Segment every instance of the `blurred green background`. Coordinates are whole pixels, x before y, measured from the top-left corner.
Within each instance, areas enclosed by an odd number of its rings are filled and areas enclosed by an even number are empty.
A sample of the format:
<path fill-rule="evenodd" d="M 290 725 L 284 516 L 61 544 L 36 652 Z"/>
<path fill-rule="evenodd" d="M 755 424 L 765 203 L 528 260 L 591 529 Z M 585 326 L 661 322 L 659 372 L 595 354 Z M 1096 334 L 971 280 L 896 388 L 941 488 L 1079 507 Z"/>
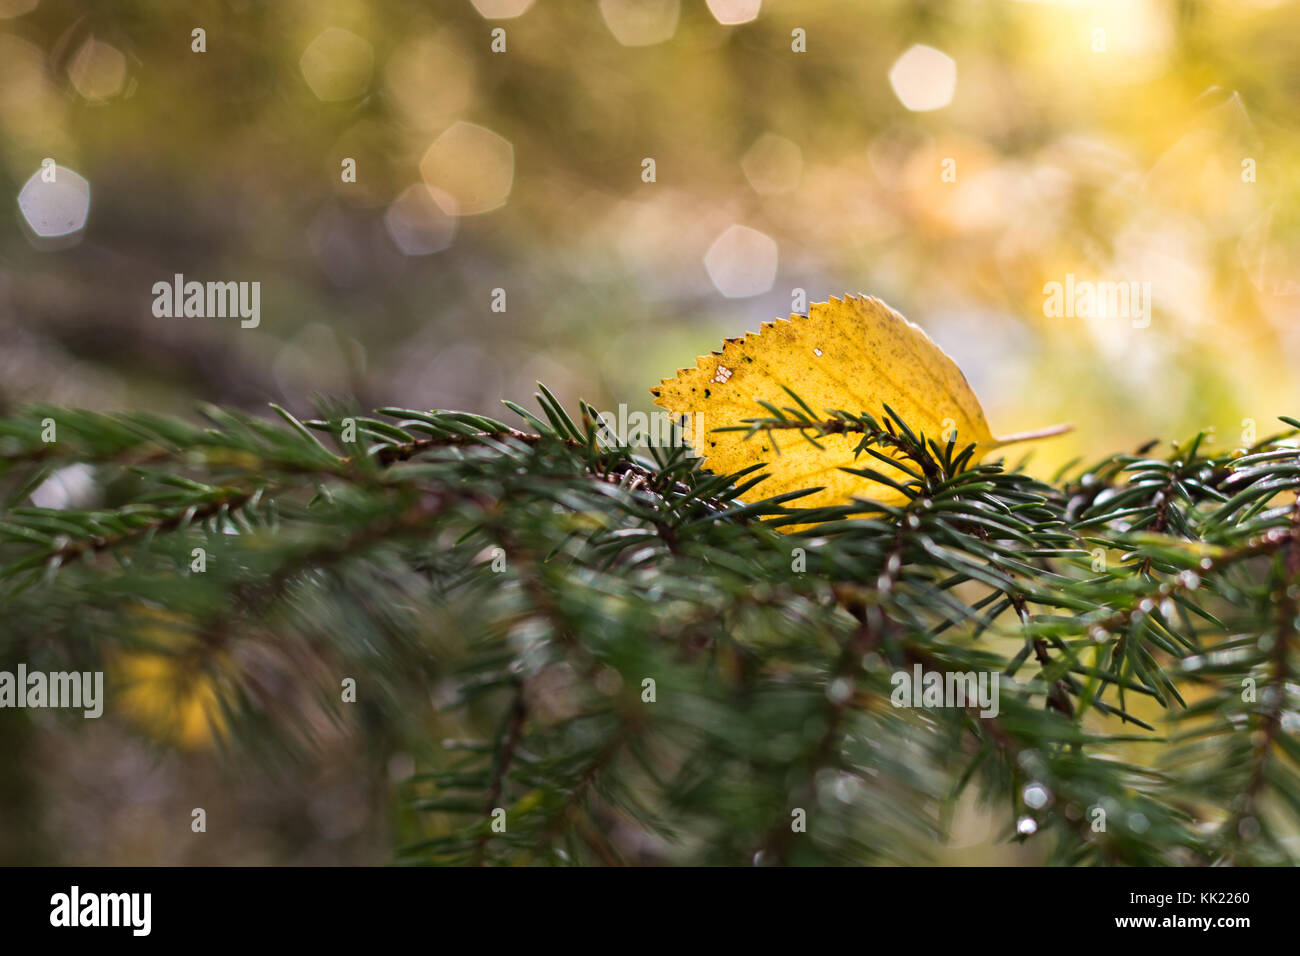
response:
<path fill-rule="evenodd" d="M 1264 435 L 1278 414 L 1296 414 L 1300 350 L 1299 7 L 1262 0 L 1117 0 L 1091 3 L 688 0 L 98 3 L 60 0 L 0 0 L 0 191 L 12 198 L 0 225 L 0 413 L 33 400 L 187 414 L 197 400 L 310 412 L 314 395 L 350 398 L 364 406 L 457 407 L 498 415 L 500 398 L 525 400 L 540 378 L 563 400 L 650 410 L 647 388 L 703 352 L 799 304 L 853 291 L 877 295 L 923 326 L 960 363 L 1000 434 L 1071 420 L 1077 431 L 1040 448 L 1036 467 L 1211 428 L 1216 442 L 1239 445 L 1249 421 Z M 197 755 L 152 755 L 105 725 L 88 734 L 49 730 L 0 742 L 7 768 L 23 746 L 32 781 L 0 784 L 0 818 L 40 823 L 0 828 L 0 860 L 63 862 L 378 862 L 389 853 L 389 796 L 359 741 L 340 734 L 335 751 L 275 782 Z M 261 324 L 245 330 L 235 318 L 156 318 L 152 287 L 180 273 L 188 280 L 261 282 Z M 1080 280 L 1151 283 L 1151 321 L 1045 316 L 1044 284 Z M 234 840 L 172 842 L 159 821 L 198 805 L 245 822 Z M 965 811 L 952 861 L 1032 860 L 1032 849 L 984 846 L 995 837 L 983 815 Z M 56 166 L 56 185 L 40 179 L 44 160 Z M 386 768 L 400 778 L 410 756 Z"/>

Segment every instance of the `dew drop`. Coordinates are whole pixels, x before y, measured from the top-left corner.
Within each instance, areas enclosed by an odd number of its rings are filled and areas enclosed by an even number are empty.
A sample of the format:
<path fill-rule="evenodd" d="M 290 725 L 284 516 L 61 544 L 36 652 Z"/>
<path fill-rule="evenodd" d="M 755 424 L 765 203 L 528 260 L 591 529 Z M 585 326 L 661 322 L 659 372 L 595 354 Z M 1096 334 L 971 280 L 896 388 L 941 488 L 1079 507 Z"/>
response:
<path fill-rule="evenodd" d="M 841 677 L 832 681 L 827 689 L 827 696 L 830 701 L 837 705 L 842 705 L 846 703 L 852 695 L 852 684 L 848 679 Z"/>
<path fill-rule="evenodd" d="M 1023 792 L 1023 799 L 1025 804 L 1032 809 L 1040 809 L 1046 806 L 1050 799 L 1050 794 L 1048 790 L 1040 784 L 1035 783 L 1027 786 Z"/>

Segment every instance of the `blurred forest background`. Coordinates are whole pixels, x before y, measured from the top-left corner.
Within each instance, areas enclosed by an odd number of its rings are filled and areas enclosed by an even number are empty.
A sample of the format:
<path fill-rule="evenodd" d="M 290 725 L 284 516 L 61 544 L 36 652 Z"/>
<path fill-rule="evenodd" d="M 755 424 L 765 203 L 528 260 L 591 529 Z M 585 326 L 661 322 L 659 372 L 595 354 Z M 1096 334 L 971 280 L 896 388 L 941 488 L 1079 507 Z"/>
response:
<path fill-rule="evenodd" d="M 1037 467 L 1212 428 L 1217 442 L 1239 445 L 1245 419 L 1269 432 L 1277 414 L 1300 414 L 1300 52 L 1300 6 L 1259 0 L 1106 0 L 1099 2 L 780 0 L 454 0 L 220 2 L 0 0 L 0 190 L 11 198 L 0 223 L 0 413 L 34 400 L 187 415 L 198 399 L 260 410 L 271 400 L 307 415 L 317 394 L 373 405 L 460 408 L 498 415 L 500 398 L 526 400 L 540 378 L 563 400 L 651 410 L 647 388 L 722 340 L 791 310 L 796 288 L 814 302 L 848 291 L 876 294 L 927 329 L 967 373 L 997 434 L 1073 420 L 1078 430 L 1041 448 Z M 114 723 L 0 714 L 0 863 L 385 862 L 400 815 L 386 781 L 408 775 L 419 754 L 378 751 L 350 733 L 271 773 L 197 748 L 155 752 Z M 242 329 L 237 318 L 155 318 L 153 285 L 180 272 L 187 280 L 261 282 L 261 324 Z M 1151 282 L 1151 323 L 1044 316 L 1044 283 L 1083 280 Z M 1034 848 L 988 846 L 994 835 L 982 813 L 964 807 L 939 861 L 1032 862 Z M 193 806 L 204 806 L 220 839 L 186 840 Z M 45 159 L 57 164 L 57 187 L 39 178 Z M 194 29 L 205 30 L 206 52 L 192 50 Z"/>

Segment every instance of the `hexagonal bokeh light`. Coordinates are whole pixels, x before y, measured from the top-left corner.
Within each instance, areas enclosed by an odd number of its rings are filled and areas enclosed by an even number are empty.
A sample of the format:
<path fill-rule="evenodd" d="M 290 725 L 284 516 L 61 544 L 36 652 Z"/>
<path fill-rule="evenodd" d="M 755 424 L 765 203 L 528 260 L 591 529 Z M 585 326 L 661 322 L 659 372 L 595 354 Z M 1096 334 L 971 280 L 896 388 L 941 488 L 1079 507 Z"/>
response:
<path fill-rule="evenodd" d="M 441 129 L 465 110 L 473 100 L 475 88 L 475 69 L 473 56 L 448 30 L 441 33 L 413 36 L 403 41 L 391 54 L 384 68 L 385 95 L 401 111 L 406 121 L 425 129 Z"/>
<path fill-rule="evenodd" d="M 74 171 L 60 166 L 53 166 L 48 170 L 39 170 L 27 180 L 18 195 L 18 205 L 24 221 L 39 248 L 51 248 L 69 243 L 56 241 L 65 240 L 78 235 L 85 227 L 90 207 L 91 191 L 89 182 Z M 53 181 L 48 180 L 52 171 Z"/>
<path fill-rule="evenodd" d="M 330 27 L 317 36 L 305 49 L 300 60 L 300 68 L 307 85 L 320 100 L 328 102 L 354 99 L 363 95 L 369 87 L 374 65 L 374 51 L 370 42 L 354 33 L 337 27 Z"/>
<path fill-rule="evenodd" d="M 479 14 L 486 19 L 508 19 L 517 17 L 526 12 L 533 4 L 535 0 L 471 0 L 472 5 Z"/>
<path fill-rule="evenodd" d="M 757 230 L 736 224 L 726 229 L 712 244 L 704 257 L 704 264 L 711 280 L 720 293 L 729 298 L 747 297 L 764 293 L 771 289 L 775 280 L 778 264 L 778 247 L 774 239 Z"/>
<path fill-rule="evenodd" d="M 125 83 L 127 69 L 125 56 L 114 46 L 97 40 L 92 37 L 80 47 L 68 66 L 68 75 L 73 86 L 81 96 L 88 100 L 95 101 L 108 99 L 120 93 Z"/>
<path fill-rule="evenodd" d="M 451 245 L 457 230 L 457 217 L 445 211 L 448 207 L 455 208 L 455 200 L 445 194 L 435 197 L 434 191 L 422 182 L 407 187 L 392 203 L 384 215 L 385 226 L 394 243 L 406 256 L 424 256 L 445 250 Z"/>
<path fill-rule="evenodd" d="M 31 492 L 31 502 L 35 507 L 62 510 L 77 507 L 86 507 L 95 499 L 98 489 L 93 468 L 82 462 L 57 469 L 44 481 Z"/>
<path fill-rule="evenodd" d="M 761 0 L 706 0 L 708 8 L 718 22 L 724 25 L 736 25 L 752 21 L 758 17 L 761 7 Z"/>
<path fill-rule="evenodd" d="M 504 205 L 512 189 L 514 173 L 514 152 L 510 142 L 489 129 L 463 121 L 458 121 L 442 133 L 429 148 L 420 162 L 421 177 L 434 191 L 435 200 L 442 194 L 450 195 L 455 201 L 455 208 L 443 208 L 448 215 L 469 215 L 487 212 Z"/>
<path fill-rule="evenodd" d="M 746 152 L 741 161 L 742 170 L 753 189 L 763 195 L 777 195 L 790 192 L 798 187 L 802 171 L 802 151 L 798 144 L 787 138 L 765 132 Z"/>
<path fill-rule="evenodd" d="M 680 0 L 600 0 L 599 8 L 608 28 L 621 45 L 632 47 L 654 45 L 671 39 L 676 30 L 680 14 Z"/>
<path fill-rule="evenodd" d="M 952 101 L 955 91 L 957 75 L 956 62 L 946 54 L 930 46 L 918 44 L 911 47 L 896 60 L 889 73 L 889 81 L 900 102 L 909 110 L 919 112 L 936 110 L 948 106 Z"/>

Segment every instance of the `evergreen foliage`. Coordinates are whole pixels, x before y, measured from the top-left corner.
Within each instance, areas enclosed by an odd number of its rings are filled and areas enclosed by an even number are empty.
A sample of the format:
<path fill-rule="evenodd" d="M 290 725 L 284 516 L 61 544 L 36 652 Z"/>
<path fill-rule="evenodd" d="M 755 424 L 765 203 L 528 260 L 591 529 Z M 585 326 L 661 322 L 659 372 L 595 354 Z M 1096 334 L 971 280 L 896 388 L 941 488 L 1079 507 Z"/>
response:
<path fill-rule="evenodd" d="M 798 494 L 760 501 L 756 473 L 711 476 L 681 449 L 602 447 L 595 412 L 584 404 L 576 420 L 543 388 L 540 417 L 507 402 L 522 427 L 463 412 L 322 408 L 320 420 L 271 422 L 206 406 L 204 427 L 145 413 L 104 414 L 37 406 L 0 422 L 0 654 L 46 670 L 105 669 L 120 680 L 133 653 L 165 655 L 175 697 L 152 711 L 158 736 L 200 692 L 219 743 L 249 760 L 270 745 L 310 746 L 310 733 L 283 703 L 284 687 L 379 741 L 425 742 L 394 856 L 409 863 L 642 863 L 761 864 L 916 863 L 947 830 L 955 801 L 974 787 L 1011 839 L 1036 841 L 1059 864 L 1275 864 L 1295 861 L 1300 784 L 1296 678 L 1300 589 L 1300 454 L 1289 430 L 1242 450 L 1210 450 L 1201 436 L 1159 455 L 1153 445 L 1038 481 L 1019 467 L 974 461 L 971 447 L 916 434 L 888 409 L 822 418 L 797 400 L 741 427 L 781 443 L 860 433 L 861 474 L 899 489 L 907 504 L 800 508 Z M 975 707 L 895 708 L 895 672 L 998 672 L 1000 713 L 982 718 Z M 31 490 L 72 464 L 90 466 L 100 498 L 94 510 L 32 508 Z M 356 679 L 357 703 L 340 702 L 340 680 Z"/>

